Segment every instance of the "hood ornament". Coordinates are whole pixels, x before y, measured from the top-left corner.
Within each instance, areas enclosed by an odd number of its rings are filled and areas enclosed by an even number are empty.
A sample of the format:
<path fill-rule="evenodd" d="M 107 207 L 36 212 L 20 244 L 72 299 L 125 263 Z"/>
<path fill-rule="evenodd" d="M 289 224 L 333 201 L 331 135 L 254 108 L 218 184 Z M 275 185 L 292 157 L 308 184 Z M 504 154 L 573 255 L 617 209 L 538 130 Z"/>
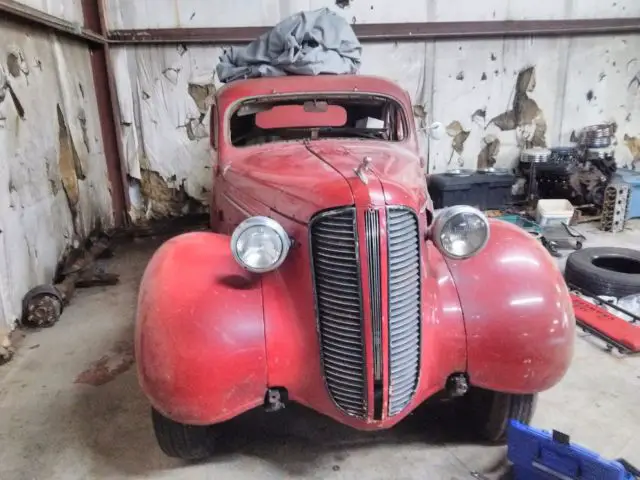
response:
<path fill-rule="evenodd" d="M 371 168 L 370 166 L 372 161 L 371 157 L 365 156 L 359 165 L 354 171 L 360 180 L 366 185 L 368 184 L 368 180 L 367 173 L 371 173 Z"/>

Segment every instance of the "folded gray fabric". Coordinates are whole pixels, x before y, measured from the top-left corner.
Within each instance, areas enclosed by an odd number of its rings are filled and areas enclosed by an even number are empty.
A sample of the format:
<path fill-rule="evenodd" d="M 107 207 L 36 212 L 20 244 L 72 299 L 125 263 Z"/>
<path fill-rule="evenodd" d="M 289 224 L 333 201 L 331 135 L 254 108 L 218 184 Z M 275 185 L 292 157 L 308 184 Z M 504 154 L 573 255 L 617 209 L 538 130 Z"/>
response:
<path fill-rule="evenodd" d="M 232 47 L 224 52 L 217 67 L 217 73 L 221 82 L 228 82 L 238 79 L 268 76 L 338 74 L 356 74 L 361 62 L 362 48 L 353 30 L 346 20 L 327 8 L 323 8 L 309 12 L 301 12 L 287 18 L 245 47 Z"/>

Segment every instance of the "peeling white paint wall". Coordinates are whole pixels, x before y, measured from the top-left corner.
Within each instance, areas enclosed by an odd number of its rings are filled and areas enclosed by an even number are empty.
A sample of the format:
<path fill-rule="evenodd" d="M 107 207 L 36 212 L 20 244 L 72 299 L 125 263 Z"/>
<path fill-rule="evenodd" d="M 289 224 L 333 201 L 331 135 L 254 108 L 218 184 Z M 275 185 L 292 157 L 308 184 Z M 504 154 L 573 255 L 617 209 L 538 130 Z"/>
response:
<path fill-rule="evenodd" d="M 573 131 L 590 124 L 613 120 L 618 124 L 616 158 L 623 166 L 640 156 L 640 35 L 561 38 L 533 38 L 490 40 L 365 43 L 361 73 L 380 75 L 398 81 L 412 96 L 419 122 L 426 125 L 437 120 L 448 127 L 445 138 L 434 141 L 421 132 L 421 145 L 427 152 L 431 173 L 455 167 L 475 168 L 487 162 L 512 167 L 522 146 L 541 141 L 550 146 L 567 145 Z M 221 49 L 216 47 L 167 45 L 124 47 L 113 50 L 119 101 L 123 119 L 122 132 L 126 155 L 135 220 L 181 212 L 179 199 L 189 199 L 191 206 L 207 205 L 211 186 L 211 154 L 207 138 L 208 116 L 200 117 L 200 110 L 189 90 L 189 84 L 215 86 L 214 71 Z M 107 0 L 108 28 L 232 27 L 273 25 L 288 15 L 303 10 L 330 7 L 353 23 L 591 18 L 640 16 L 639 0 L 542 0 L 526 2 L 459 0 L 453 3 L 442 0 L 353 0 L 344 9 L 327 0 L 243 0 L 241 9 L 236 3 L 174 0 Z M 515 98 L 519 108 L 524 102 L 528 112 L 516 126 L 504 121 L 513 113 Z M 515 87 L 522 71 L 527 84 L 519 90 Z M 141 186 L 150 171 L 154 179 Z M 169 209 L 164 203 L 167 197 L 173 202 Z"/>
<path fill-rule="evenodd" d="M 213 2 L 205 0 L 106 0 L 108 29 L 201 27 L 270 26 L 287 16 L 300 11 L 328 7 L 342 15 L 351 22 L 355 18 L 355 23 L 378 23 L 454 21 L 512 20 L 623 17 L 634 17 L 640 15 L 640 4 L 635 0 L 539 0 L 533 1 L 483 0 L 458 0 L 451 2 L 444 0 L 350 0 L 345 8 L 338 7 L 335 0 L 241 0 L 234 2 Z"/>
<path fill-rule="evenodd" d="M 20 316 L 22 296 L 34 286 L 52 281 L 58 263 L 71 247 L 76 246 L 93 230 L 100 226 L 107 228 L 113 225 L 111 197 L 90 63 L 90 53 L 84 45 L 2 20 L 0 24 L 0 76 L 8 81 L 24 111 L 24 119 L 19 116 L 19 110 L 6 87 L 0 94 L 0 328 L 5 325 L 11 327 Z"/>
<path fill-rule="evenodd" d="M 112 48 L 117 94 L 121 117 L 121 137 L 125 154 L 125 166 L 130 179 L 131 216 L 134 221 L 150 218 L 184 214 L 200 210 L 207 202 L 212 181 L 211 154 L 209 143 L 209 108 L 215 91 L 213 69 L 221 52 L 216 48 L 150 47 L 133 49 L 123 48 Z"/>
<path fill-rule="evenodd" d="M 17 2 L 64 20 L 82 25 L 84 22 L 82 8 L 82 0 L 16 0 Z"/>

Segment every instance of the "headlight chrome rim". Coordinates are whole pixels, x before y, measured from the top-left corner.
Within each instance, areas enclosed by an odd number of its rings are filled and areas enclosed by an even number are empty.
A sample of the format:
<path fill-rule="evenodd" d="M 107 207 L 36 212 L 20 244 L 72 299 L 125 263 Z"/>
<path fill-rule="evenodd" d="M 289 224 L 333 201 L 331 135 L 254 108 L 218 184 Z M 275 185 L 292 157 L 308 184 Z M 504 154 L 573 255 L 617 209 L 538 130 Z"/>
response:
<path fill-rule="evenodd" d="M 484 249 L 490 237 L 490 226 L 489 221 L 485 214 L 476 208 L 468 205 L 459 205 L 446 208 L 439 213 L 434 220 L 432 228 L 432 239 L 440 251 L 449 258 L 460 260 L 472 257 L 476 255 Z M 471 214 L 476 216 L 484 223 L 487 233 L 482 244 L 470 253 L 463 255 L 456 255 L 446 250 L 442 244 L 441 235 L 447 223 L 459 214 Z"/>
<path fill-rule="evenodd" d="M 231 251 L 237 263 L 245 269 L 254 273 L 265 273 L 277 269 L 283 263 L 287 256 L 291 245 L 291 241 L 285 229 L 276 221 L 271 218 L 264 216 L 254 216 L 247 219 L 240 223 L 233 232 L 231 238 Z M 244 263 L 237 250 L 237 243 L 243 233 L 254 227 L 264 227 L 273 230 L 280 239 L 282 243 L 282 251 L 277 261 L 268 267 L 260 268 L 253 267 Z"/>

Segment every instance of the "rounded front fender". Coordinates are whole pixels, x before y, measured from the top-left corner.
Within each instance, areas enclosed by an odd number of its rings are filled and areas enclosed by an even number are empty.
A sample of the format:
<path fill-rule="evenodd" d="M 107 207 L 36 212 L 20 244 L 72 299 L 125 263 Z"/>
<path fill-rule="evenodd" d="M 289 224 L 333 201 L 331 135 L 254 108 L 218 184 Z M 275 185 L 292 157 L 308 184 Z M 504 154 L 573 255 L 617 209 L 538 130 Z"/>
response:
<path fill-rule="evenodd" d="M 173 420 L 188 424 L 210 424 L 226 420 L 263 403 L 267 381 L 262 295 L 260 278 L 242 270 L 233 258 L 229 246 L 229 237 L 212 233 L 199 232 L 180 235 L 166 242 L 154 255 L 147 267 L 141 283 L 138 302 L 135 341 L 136 357 L 140 384 L 154 407 Z"/>
<path fill-rule="evenodd" d="M 467 333 L 468 371 L 471 383 L 479 387 L 510 393 L 534 393 L 550 388 L 564 376 L 572 359 L 575 330 L 575 319 L 569 293 L 561 273 L 554 260 L 536 239 L 517 227 L 503 221 L 491 220 L 491 237 L 486 247 L 476 256 L 463 260 L 447 260 L 459 293 Z"/>

